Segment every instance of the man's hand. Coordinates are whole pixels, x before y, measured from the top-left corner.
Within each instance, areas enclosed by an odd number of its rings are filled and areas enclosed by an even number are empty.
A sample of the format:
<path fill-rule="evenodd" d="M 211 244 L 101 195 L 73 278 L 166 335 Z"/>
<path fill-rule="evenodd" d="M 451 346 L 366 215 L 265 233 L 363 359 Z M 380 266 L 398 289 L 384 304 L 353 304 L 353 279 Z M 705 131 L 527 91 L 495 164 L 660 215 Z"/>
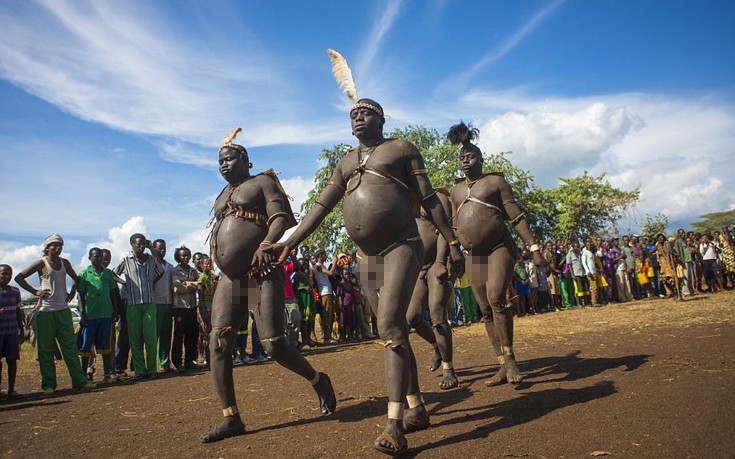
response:
<path fill-rule="evenodd" d="M 36 290 L 35 295 L 40 298 L 49 298 L 51 295 L 51 290 L 45 289 L 47 290 L 42 290 L 38 289 L 40 290 Z"/>
<path fill-rule="evenodd" d="M 464 274 L 465 270 L 465 258 L 460 249 L 455 245 L 450 245 L 450 256 L 452 264 L 452 274 L 458 278 Z"/>
<path fill-rule="evenodd" d="M 254 254 L 251 266 L 262 268 L 266 268 L 271 267 L 275 264 L 277 260 L 271 245 L 260 245 Z"/>
<path fill-rule="evenodd" d="M 280 264 L 284 262 L 288 257 L 290 252 L 295 248 L 291 246 L 284 243 L 275 243 L 277 244 L 272 244 L 269 248 L 277 260 L 276 263 Z"/>
<path fill-rule="evenodd" d="M 66 302 L 69 303 L 74 299 L 75 294 L 70 292 L 70 293 L 67 294 L 66 298 Z"/>
<path fill-rule="evenodd" d="M 119 320 L 119 315 L 117 313 L 113 313 L 112 316 L 112 322 L 113 324 L 118 322 Z"/>
<path fill-rule="evenodd" d="M 446 281 L 449 275 L 446 264 L 443 262 L 434 262 L 431 269 L 434 276 L 441 284 Z"/>

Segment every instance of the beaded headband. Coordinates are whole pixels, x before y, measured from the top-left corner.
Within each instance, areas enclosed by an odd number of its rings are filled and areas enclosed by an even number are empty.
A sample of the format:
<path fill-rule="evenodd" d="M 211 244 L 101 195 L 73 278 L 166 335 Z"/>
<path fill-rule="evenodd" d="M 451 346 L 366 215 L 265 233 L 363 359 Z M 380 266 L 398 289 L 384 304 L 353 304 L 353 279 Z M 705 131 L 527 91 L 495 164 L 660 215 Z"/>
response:
<path fill-rule="evenodd" d="M 371 110 L 375 112 L 382 117 L 384 117 L 384 114 L 382 109 L 381 108 L 369 103 L 365 102 L 357 102 L 351 107 L 350 112 L 362 108 L 366 108 Z"/>

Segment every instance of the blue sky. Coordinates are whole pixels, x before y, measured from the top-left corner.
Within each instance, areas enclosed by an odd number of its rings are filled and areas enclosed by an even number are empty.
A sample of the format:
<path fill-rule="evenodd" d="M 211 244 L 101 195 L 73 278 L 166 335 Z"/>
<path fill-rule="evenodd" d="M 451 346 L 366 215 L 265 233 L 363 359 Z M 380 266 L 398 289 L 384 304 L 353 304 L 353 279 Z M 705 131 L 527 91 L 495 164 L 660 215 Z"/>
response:
<path fill-rule="evenodd" d="M 361 96 L 378 99 L 388 114 L 386 130 L 419 123 L 443 132 L 461 118 L 481 128 L 480 146 L 487 152 L 513 151 L 512 162 L 532 172 L 541 187 L 555 187 L 558 177 L 605 172 L 613 184 L 627 189 L 641 186 L 642 200 L 621 229 L 635 231 L 646 213 L 664 212 L 672 219 L 672 226 L 685 226 L 700 214 L 735 208 L 735 26 L 734 1 L 437 1 L 103 2 L 42 0 L 0 2 L 0 181 L 4 184 L 0 225 L 0 260 L 19 270 L 39 256 L 39 245 L 48 234 L 59 233 L 66 238 L 65 252 L 76 267 L 86 265 L 86 250 L 93 245 L 109 246 L 116 258 L 129 249 L 127 238 L 136 231 L 167 239 L 171 248 L 181 243 L 202 250 L 212 201 L 224 185 L 216 170 L 217 147 L 226 133 L 239 125 L 245 129 L 239 141 L 248 147 L 256 171 L 275 167 L 298 208 L 312 184 L 319 151 L 340 142 L 352 143 L 347 113 L 349 105 L 331 76 L 326 48 L 338 49 L 350 63 Z"/>

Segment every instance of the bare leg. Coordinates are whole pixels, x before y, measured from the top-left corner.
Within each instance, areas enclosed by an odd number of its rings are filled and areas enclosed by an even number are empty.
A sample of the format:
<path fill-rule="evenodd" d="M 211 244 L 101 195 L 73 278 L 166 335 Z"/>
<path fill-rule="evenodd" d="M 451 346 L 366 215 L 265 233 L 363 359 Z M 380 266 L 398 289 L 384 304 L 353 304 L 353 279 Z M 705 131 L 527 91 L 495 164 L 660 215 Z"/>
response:
<path fill-rule="evenodd" d="M 321 411 L 324 414 L 331 414 L 336 408 L 336 398 L 330 380 L 326 374 L 316 372 L 295 346 L 290 346 L 286 343 L 285 330 L 285 306 L 283 301 L 285 286 L 285 273 L 282 267 L 275 269 L 267 276 L 258 281 L 261 292 L 261 300 L 259 305 L 254 308 L 254 316 L 261 340 L 266 351 L 277 363 L 311 382 L 319 398 Z"/>
<path fill-rule="evenodd" d="M 505 307 L 505 290 L 511 276 L 514 262 L 514 258 L 509 249 L 504 246 L 493 251 L 487 256 L 486 266 L 493 268 L 485 270 L 484 285 L 479 284 L 484 280 L 481 276 L 476 276 L 480 279 L 473 280 L 473 288 L 482 312 L 487 331 L 501 367 L 498 373 L 488 381 L 488 385 L 498 384 L 504 379 L 511 383 L 518 383 L 523 379 L 517 366 L 513 349 L 513 316 L 511 310 Z"/>
<path fill-rule="evenodd" d="M 434 354 L 431 359 L 430 370 L 435 371 L 441 364 L 442 359 L 437 345 L 436 338 L 431 326 L 424 319 L 424 308 L 428 301 L 429 294 L 426 277 L 427 273 L 423 270 L 420 274 L 413 291 L 407 314 L 407 319 L 409 326 L 415 330 L 416 334 L 433 346 L 434 350 Z"/>
<path fill-rule="evenodd" d="M 418 276 L 423 249 L 420 243 L 400 245 L 384 256 L 384 284 L 380 290 L 380 298 L 378 310 L 378 327 L 381 337 L 385 343 L 385 367 L 388 401 L 388 418 L 385 430 L 375 442 L 374 447 L 382 452 L 392 449 L 390 438 L 395 440 L 399 446 L 405 445 L 403 405 L 408 392 L 409 378 L 413 387 L 418 387 L 417 377 L 415 363 L 411 369 L 411 350 L 408 340 L 408 326 L 406 315 L 412 292 Z"/>
<path fill-rule="evenodd" d="M 453 349 L 452 330 L 448 320 L 448 314 L 447 305 L 453 298 L 453 293 L 451 285 L 446 282 L 442 283 L 433 276 L 427 280 L 429 293 L 428 297 L 433 326 L 433 332 L 437 345 L 435 350 L 439 352 L 442 361 L 443 375 L 440 384 L 440 388 L 446 390 L 457 387 L 459 383 L 454 370 L 453 363 Z"/>
<path fill-rule="evenodd" d="M 248 310 L 248 296 L 252 291 L 248 290 L 248 280 L 244 277 L 233 281 L 223 273 L 214 295 L 212 310 L 212 329 L 209 342 L 209 359 L 215 392 L 223 409 L 224 421 L 199 438 L 206 443 L 220 440 L 245 433 L 245 429 L 237 408 L 232 372 L 233 365 L 231 355 L 237 331 L 245 318 Z"/>

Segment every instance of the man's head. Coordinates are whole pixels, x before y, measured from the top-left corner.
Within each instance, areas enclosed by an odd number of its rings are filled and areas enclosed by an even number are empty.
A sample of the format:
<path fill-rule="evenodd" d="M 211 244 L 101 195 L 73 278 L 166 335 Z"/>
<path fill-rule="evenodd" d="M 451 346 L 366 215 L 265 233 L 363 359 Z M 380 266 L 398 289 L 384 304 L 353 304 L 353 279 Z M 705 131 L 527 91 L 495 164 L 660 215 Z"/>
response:
<path fill-rule="evenodd" d="M 578 252 L 580 248 L 580 245 L 578 241 L 573 241 L 572 244 L 572 249 L 574 252 Z"/>
<path fill-rule="evenodd" d="M 585 248 L 590 251 L 594 251 L 595 249 L 592 240 L 589 238 L 588 237 L 585 241 Z"/>
<path fill-rule="evenodd" d="M 326 259 L 326 252 L 323 250 L 325 249 L 317 249 L 314 255 L 316 258 L 317 262 L 324 262 Z"/>
<path fill-rule="evenodd" d="M 143 254 L 147 246 L 147 240 L 146 236 L 140 233 L 134 233 L 130 238 L 131 249 L 136 256 Z"/>
<path fill-rule="evenodd" d="M 6 264 L 0 264 L 0 287 L 5 288 L 9 283 L 11 281 L 13 272 L 11 266 Z"/>
<path fill-rule="evenodd" d="M 221 175 L 229 184 L 234 185 L 239 183 L 246 178 L 250 176 L 249 168 L 252 167 L 249 161 L 249 157 L 245 148 L 236 144 L 231 144 L 223 147 L 219 150 L 219 170 Z"/>
<path fill-rule="evenodd" d="M 103 259 L 104 257 L 102 249 L 94 247 L 89 250 L 88 256 L 91 266 L 97 270 L 100 270 L 103 266 Z"/>
<path fill-rule="evenodd" d="M 108 249 L 102 249 L 103 257 L 103 266 L 107 268 L 110 264 L 112 259 L 111 251 Z"/>
<path fill-rule="evenodd" d="M 153 248 L 160 254 L 161 258 L 164 258 L 166 254 L 167 249 L 165 240 L 161 239 L 156 239 L 153 243 Z"/>
<path fill-rule="evenodd" d="M 176 262 L 187 266 L 191 258 L 191 251 L 187 247 L 183 246 L 176 249 L 174 254 L 174 258 Z"/>
<path fill-rule="evenodd" d="M 361 99 L 350 109 L 350 116 L 352 132 L 361 142 L 365 141 L 381 139 L 383 135 L 383 128 L 385 121 L 382 107 L 376 102 L 370 99 Z"/>
<path fill-rule="evenodd" d="M 197 252 L 193 254 L 192 260 L 194 265 L 197 269 L 201 271 L 201 263 L 203 255 L 201 252 Z"/>
<path fill-rule="evenodd" d="M 64 242 L 62 237 L 58 234 L 54 234 L 48 237 L 47 237 L 43 244 L 43 254 L 52 257 L 56 257 L 60 256 L 63 248 Z"/>

